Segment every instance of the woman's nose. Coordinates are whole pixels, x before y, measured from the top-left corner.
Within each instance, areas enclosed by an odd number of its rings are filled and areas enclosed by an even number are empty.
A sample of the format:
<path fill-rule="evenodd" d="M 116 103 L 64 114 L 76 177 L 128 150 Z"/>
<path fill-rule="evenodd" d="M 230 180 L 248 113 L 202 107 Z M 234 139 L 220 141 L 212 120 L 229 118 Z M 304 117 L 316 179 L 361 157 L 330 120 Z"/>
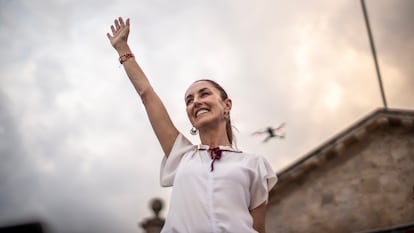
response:
<path fill-rule="evenodd" d="M 200 104 L 200 99 L 198 97 L 194 97 L 194 98 L 193 102 L 194 106 L 199 106 Z"/>
<path fill-rule="evenodd" d="M 194 107 L 198 107 L 202 105 L 201 104 L 199 101 L 194 101 L 193 105 L 194 103 Z"/>

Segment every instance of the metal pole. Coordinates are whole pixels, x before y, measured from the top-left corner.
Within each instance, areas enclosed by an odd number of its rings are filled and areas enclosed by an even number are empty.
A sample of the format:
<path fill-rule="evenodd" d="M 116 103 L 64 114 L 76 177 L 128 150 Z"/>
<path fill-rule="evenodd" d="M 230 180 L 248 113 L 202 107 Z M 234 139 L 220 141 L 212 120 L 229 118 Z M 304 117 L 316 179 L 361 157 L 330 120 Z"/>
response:
<path fill-rule="evenodd" d="M 375 64 L 375 66 L 379 83 L 382 97 L 384 108 L 388 108 L 386 100 L 383 86 L 380 71 L 379 66 L 378 64 L 376 52 L 372 35 L 368 18 L 368 16 L 365 4 L 365 0 L 361 0 L 361 3 L 365 20 L 368 33 L 371 47 L 372 52 Z"/>

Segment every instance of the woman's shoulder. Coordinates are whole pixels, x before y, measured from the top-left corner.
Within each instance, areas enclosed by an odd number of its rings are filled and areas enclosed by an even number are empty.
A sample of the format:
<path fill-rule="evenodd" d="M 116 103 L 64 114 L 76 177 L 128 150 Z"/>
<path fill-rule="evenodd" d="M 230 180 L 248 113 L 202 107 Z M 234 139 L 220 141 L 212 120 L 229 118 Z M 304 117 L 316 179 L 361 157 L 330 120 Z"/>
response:
<path fill-rule="evenodd" d="M 257 159 L 266 158 L 263 155 L 258 153 L 247 151 L 238 150 L 239 153 L 243 156 L 245 156 L 252 159 Z"/>
<path fill-rule="evenodd" d="M 193 151 L 195 151 L 197 150 L 197 146 L 195 145 L 187 138 L 181 133 L 180 132 L 177 136 L 173 145 L 173 147 L 169 155 L 183 155 Z"/>
<path fill-rule="evenodd" d="M 251 152 L 246 152 L 242 151 L 244 152 L 240 152 L 240 155 L 243 159 L 244 160 L 251 164 L 265 163 L 269 163 L 268 162 L 266 158 L 266 157 L 260 154 Z"/>

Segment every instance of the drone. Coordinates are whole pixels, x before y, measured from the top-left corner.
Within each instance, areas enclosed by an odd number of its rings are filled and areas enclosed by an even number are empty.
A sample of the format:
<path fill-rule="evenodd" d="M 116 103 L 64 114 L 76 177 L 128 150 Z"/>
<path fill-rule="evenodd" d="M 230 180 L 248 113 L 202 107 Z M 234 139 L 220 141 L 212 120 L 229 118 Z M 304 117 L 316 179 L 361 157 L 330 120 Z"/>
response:
<path fill-rule="evenodd" d="M 253 133 L 252 135 L 256 136 L 260 136 L 263 134 L 267 134 L 267 136 L 263 141 L 263 143 L 266 143 L 269 139 L 273 138 L 277 138 L 284 139 L 286 135 L 285 132 L 285 123 L 281 123 L 278 127 L 275 128 L 270 126 L 265 128 L 266 129 L 259 130 Z"/>

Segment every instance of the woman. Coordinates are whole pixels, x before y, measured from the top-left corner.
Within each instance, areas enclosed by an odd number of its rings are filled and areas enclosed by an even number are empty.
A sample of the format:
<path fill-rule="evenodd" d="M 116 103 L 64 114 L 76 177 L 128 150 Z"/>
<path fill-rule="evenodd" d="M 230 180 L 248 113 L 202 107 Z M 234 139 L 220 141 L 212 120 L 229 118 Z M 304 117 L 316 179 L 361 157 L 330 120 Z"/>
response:
<path fill-rule="evenodd" d="M 119 61 L 124 67 L 129 78 L 143 102 L 151 124 L 165 155 L 162 162 L 160 182 L 162 186 L 173 186 L 170 204 L 170 209 L 162 233 L 176 233 L 232 232 L 236 233 L 265 232 L 265 216 L 268 192 L 275 184 L 277 180 L 276 176 L 268 162 L 261 156 L 247 154 L 232 148 L 233 137 L 230 120 L 231 101 L 222 87 L 212 80 L 200 80 L 193 83 L 185 93 L 185 101 L 188 118 L 193 126 L 191 130 L 192 135 L 198 132 L 202 145 L 195 146 L 178 131 L 172 122 L 162 102 L 153 89 L 144 73 L 137 63 L 127 43 L 130 27 L 129 18 L 125 22 L 120 16 L 111 27 L 112 34 L 107 33 L 109 40 L 119 55 Z"/>

